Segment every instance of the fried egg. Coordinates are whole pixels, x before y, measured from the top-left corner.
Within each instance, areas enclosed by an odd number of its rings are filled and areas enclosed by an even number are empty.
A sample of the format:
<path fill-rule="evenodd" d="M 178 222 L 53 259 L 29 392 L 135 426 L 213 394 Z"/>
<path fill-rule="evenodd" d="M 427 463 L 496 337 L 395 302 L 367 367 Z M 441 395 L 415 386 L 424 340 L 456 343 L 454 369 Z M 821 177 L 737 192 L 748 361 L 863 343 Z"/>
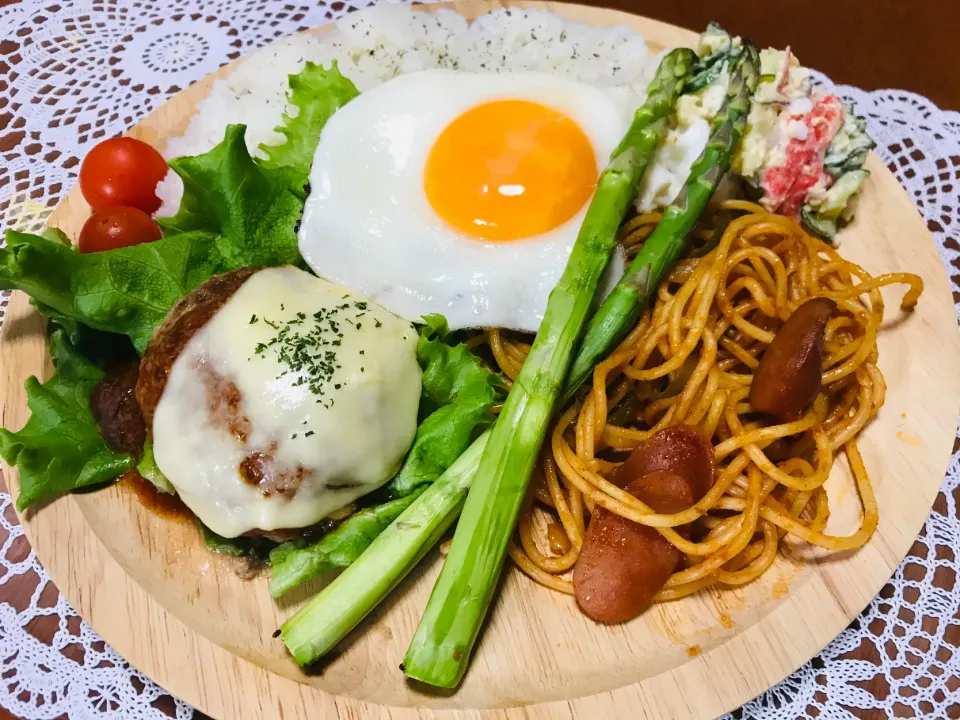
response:
<path fill-rule="evenodd" d="M 563 272 L 598 177 L 625 130 L 630 109 L 613 94 L 558 76 L 538 73 L 474 74 L 440 69 L 404 74 L 357 97 L 332 117 L 321 134 L 310 175 L 311 189 L 299 233 L 299 248 L 306 261 L 318 275 L 372 297 L 393 312 L 413 322 L 430 313 L 443 313 L 452 328 L 492 326 L 537 331 L 550 293 Z M 615 281 L 623 271 L 623 256 L 617 252 L 607 274 Z"/>

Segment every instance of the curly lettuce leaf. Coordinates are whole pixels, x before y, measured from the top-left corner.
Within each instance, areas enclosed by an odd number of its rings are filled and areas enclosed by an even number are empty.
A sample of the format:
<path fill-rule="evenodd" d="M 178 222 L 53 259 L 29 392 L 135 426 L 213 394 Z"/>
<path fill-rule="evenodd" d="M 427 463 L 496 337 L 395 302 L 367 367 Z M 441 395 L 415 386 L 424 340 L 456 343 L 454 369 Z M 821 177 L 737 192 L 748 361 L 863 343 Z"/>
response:
<path fill-rule="evenodd" d="M 48 227 L 41 232 L 41 236 L 48 240 L 59 243 L 68 247 L 72 245 L 69 237 L 60 229 L 52 227 Z"/>
<path fill-rule="evenodd" d="M 79 347 L 83 339 L 85 326 L 79 323 L 75 318 L 65 315 L 54 308 L 46 305 L 40 302 L 35 299 L 31 298 L 31 303 L 40 314 L 45 316 L 51 321 L 55 323 L 65 332 L 69 340 L 74 346 Z"/>
<path fill-rule="evenodd" d="M 217 534 L 202 523 L 198 523 L 206 546 L 210 550 L 217 553 L 238 558 L 246 558 L 251 561 L 255 568 L 269 562 L 269 554 L 271 549 L 276 546 L 275 542 L 263 537 L 242 536 L 235 538 L 226 538 Z"/>
<path fill-rule="evenodd" d="M 184 202 L 204 211 L 189 215 L 180 232 L 150 243 L 95 253 L 80 253 L 57 239 L 12 231 L 6 233 L 7 247 L 0 250 L 0 288 L 26 291 L 42 311 L 75 330 L 74 323 L 129 336 L 140 353 L 175 302 L 213 275 L 242 267 L 301 263 L 294 226 L 302 210 L 302 200 L 289 191 L 280 172 L 262 169 L 247 153 L 243 126 L 229 126 L 224 141 L 205 155 L 174 161 L 188 189 Z"/>
<path fill-rule="evenodd" d="M 133 466 L 134 457 L 110 449 L 100 435 L 89 405 L 89 397 L 94 387 L 104 376 L 103 371 L 77 351 L 63 330 L 56 330 L 51 337 L 50 349 L 56 368 L 56 374 L 43 385 L 33 376 L 26 381 L 28 404 L 32 414 L 26 425 L 18 432 L 0 429 L 0 455 L 8 464 L 18 466 L 20 474 L 20 492 L 16 502 L 17 510 L 22 511 L 38 500 L 114 479 Z"/>
<path fill-rule="evenodd" d="M 463 344 L 452 346 L 443 341 L 449 330 L 441 315 L 424 317 L 425 323 L 420 332 L 417 352 L 422 371 L 423 397 L 438 407 L 421 422 L 413 445 L 398 473 L 385 489 L 392 498 L 404 497 L 419 487 L 432 483 L 458 458 L 476 436 L 477 430 L 485 427 L 494 419 L 491 410 L 500 400 L 503 386 L 499 376 L 492 372 Z"/>
<path fill-rule="evenodd" d="M 182 157 L 170 161 L 170 166 L 183 179 L 184 193 L 180 209 L 176 217 L 157 220 L 167 234 L 205 231 L 215 234 L 215 251 L 227 269 L 262 265 L 273 266 L 301 262 L 294 228 L 303 208 L 303 199 L 289 190 L 285 172 L 265 167 L 249 155 L 244 138 L 246 128 L 242 125 L 228 125 L 222 142 L 207 153 L 192 157 Z"/>
<path fill-rule="evenodd" d="M 153 448 L 153 442 L 149 438 L 145 443 L 140 461 L 136 467 L 137 471 L 142 477 L 148 481 L 160 492 L 172 495 L 176 495 L 176 489 L 169 480 L 160 470 L 156 463 Z"/>
<path fill-rule="evenodd" d="M 205 544 L 210 551 L 234 557 L 244 557 L 249 551 L 249 546 L 244 542 L 250 538 L 226 538 L 217 534 L 206 526 L 200 523 L 200 527 Z"/>
<path fill-rule="evenodd" d="M 9 231 L 5 234 L 7 247 L 0 249 L 0 288 L 21 290 L 29 294 L 40 310 L 67 326 L 76 337 L 76 322 L 95 329 L 128 335 L 138 350 L 143 351 L 155 327 L 161 323 L 170 307 L 181 297 L 222 268 L 223 258 L 216 253 L 213 233 L 202 231 L 183 234 L 146 244 L 97 253 L 82 254 L 70 247 L 40 236 Z"/>
<path fill-rule="evenodd" d="M 294 541 L 282 544 L 271 553 L 272 574 L 270 592 L 275 598 L 329 570 L 346 568 L 355 561 L 378 535 L 406 509 L 425 487 L 437 479 L 463 452 L 481 429 L 493 420 L 491 409 L 502 399 L 502 382 L 463 344 L 451 346 L 444 341 L 448 334 L 446 322 L 440 315 L 425 316 L 418 343 L 418 359 L 422 369 L 423 404 L 437 407 L 420 423 L 413 445 L 397 475 L 378 495 L 387 499 L 349 517 L 333 532 L 312 543 Z"/>
<path fill-rule="evenodd" d="M 260 145 L 260 150 L 268 156 L 262 165 L 274 169 L 283 168 L 288 174 L 291 190 L 299 194 L 303 194 L 321 132 L 326 123 L 337 110 L 359 94 L 354 84 L 340 73 L 335 61 L 329 69 L 307 61 L 302 71 L 289 77 L 288 102 L 297 109 L 296 115 L 284 114 L 282 124 L 274 129 L 286 139 L 279 145 Z"/>
<path fill-rule="evenodd" d="M 297 112 L 293 115 L 284 113 L 282 123 L 274 129 L 284 137 L 284 142 L 275 146 L 260 145 L 267 158 L 261 162 L 247 154 L 245 144 L 242 153 L 236 151 L 235 142 L 243 143 L 244 126 L 230 124 L 226 129 L 224 142 L 205 155 L 173 159 L 169 164 L 184 182 L 184 193 L 177 216 L 158 220 L 166 232 L 183 232 L 201 229 L 216 231 L 228 237 L 242 237 L 255 240 L 261 234 L 285 235 L 284 241 L 275 244 L 279 247 L 296 249 L 295 223 L 301 212 L 313 156 L 323 127 L 334 113 L 358 94 L 356 87 L 340 73 L 335 62 L 328 70 L 308 61 L 301 72 L 290 76 L 288 100 Z M 293 258 L 289 254 L 272 261 L 259 256 L 252 262 L 235 261 L 233 266 L 274 265 L 299 262 L 299 253 Z M 232 244 L 228 249 L 243 250 L 243 244 Z"/>

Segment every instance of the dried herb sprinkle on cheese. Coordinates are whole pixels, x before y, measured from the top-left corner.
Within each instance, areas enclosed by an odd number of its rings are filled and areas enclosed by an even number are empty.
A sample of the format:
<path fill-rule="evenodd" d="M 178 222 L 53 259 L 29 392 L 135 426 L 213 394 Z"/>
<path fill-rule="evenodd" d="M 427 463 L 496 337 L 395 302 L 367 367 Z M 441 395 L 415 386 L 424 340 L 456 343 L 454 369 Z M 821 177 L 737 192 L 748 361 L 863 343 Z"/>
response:
<path fill-rule="evenodd" d="M 327 408 L 333 407 L 334 402 L 327 392 L 339 390 L 346 386 L 346 381 L 332 382 L 336 372 L 342 368 L 340 352 L 344 335 L 341 329 L 343 322 L 348 322 L 358 330 L 362 330 L 362 323 L 357 319 L 367 314 L 369 307 L 367 301 L 344 302 L 318 311 L 309 316 L 303 312 L 298 312 L 290 319 L 276 321 L 254 315 L 250 318 L 250 325 L 261 321 L 276 332 L 271 339 L 257 344 L 254 349 L 254 356 L 266 357 L 268 351 L 272 351 L 278 360 L 285 368 L 278 378 L 293 374 L 299 375 L 293 386 L 307 386 L 311 393 L 317 397 L 316 402 Z M 382 322 L 375 319 L 375 328 L 382 328 Z M 365 351 L 361 349 L 358 354 L 364 355 Z M 344 295 L 342 299 L 346 300 L 350 295 Z M 281 311 L 286 309 L 281 305 Z"/>

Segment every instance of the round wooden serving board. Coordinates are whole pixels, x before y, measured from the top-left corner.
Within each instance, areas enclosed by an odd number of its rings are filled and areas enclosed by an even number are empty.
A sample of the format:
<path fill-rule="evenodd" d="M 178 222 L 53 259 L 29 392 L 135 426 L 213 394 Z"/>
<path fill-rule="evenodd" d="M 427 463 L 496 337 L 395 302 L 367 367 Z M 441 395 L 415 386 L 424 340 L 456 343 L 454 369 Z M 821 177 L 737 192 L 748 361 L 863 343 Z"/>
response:
<path fill-rule="evenodd" d="M 886 405 L 862 437 L 861 447 L 878 496 L 881 522 L 871 542 L 857 553 L 837 555 L 809 553 L 807 562 L 783 555 L 764 577 L 742 589 L 704 592 L 681 601 L 655 606 L 630 624 L 614 627 L 595 626 L 577 611 L 572 599 L 541 588 L 510 566 L 463 685 L 456 693 L 430 693 L 405 681 L 398 667 L 440 567 L 437 551 L 344 644 L 322 674 L 306 676 L 271 633 L 319 588 L 318 584 L 277 604 L 269 597 L 266 578 L 241 581 L 231 560 L 207 551 L 193 522 L 154 514 L 122 483 L 94 493 L 63 497 L 21 517 L 29 540 L 54 581 L 82 616 L 124 657 L 177 696 L 217 718 L 656 718 L 710 718 L 735 707 L 773 685 L 816 653 L 849 623 L 879 591 L 911 546 L 939 489 L 953 444 L 960 397 L 960 342 L 951 291 L 935 246 L 911 201 L 875 155 L 867 164 L 873 174 L 864 191 L 856 223 L 842 233 L 842 253 L 874 273 L 908 271 L 922 275 L 927 287 L 914 314 L 899 315 L 899 295 L 888 294 L 888 317 L 880 337 L 880 365 L 889 386 Z M 18 291 L 7 309 L 0 354 L 4 375 L 2 426 L 19 429 L 28 418 L 22 381 L 29 375 L 50 375 L 43 321 Z M 666 46 L 695 45 L 694 33 L 620 12 L 552 3 L 509 3 L 522 6 L 544 6 L 564 16 L 602 26 L 623 24 L 644 35 L 653 53 Z M 182 92 L 130 131 L 161 149 L 166 137 L 181 134 L 197 104 L 229 66 Z M 75 238 L 89 211 L 76 187 L 51 220 Z M 490 3 L 454 2 L 453 7 L 470 19 L 491 9 Z M 17 470 L 4 467 L 13 496 L 19 492 Z M 839 462 L 834 473 L 847 474 Z"/>

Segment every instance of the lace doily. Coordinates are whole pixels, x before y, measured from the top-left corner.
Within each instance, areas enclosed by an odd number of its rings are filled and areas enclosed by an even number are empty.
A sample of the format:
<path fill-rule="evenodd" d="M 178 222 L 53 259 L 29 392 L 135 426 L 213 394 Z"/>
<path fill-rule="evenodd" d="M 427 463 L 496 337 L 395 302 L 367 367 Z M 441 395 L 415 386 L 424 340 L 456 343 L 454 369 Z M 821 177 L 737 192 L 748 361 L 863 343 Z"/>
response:
<path fill-rule="evenodd" d="M 178 91 L 222 64 L 281 35 L 332 20 L 369 1 L 299 3 L 262 0 L 25 0 L 0 11 L 4 40 L 0 40 L 0 226 L 37 232 L 49 213 L 75 181 L 79 161 L 98 139 L 120 133 Z M 960 702 L 960 565 L 956 554 L 960 549 L 960 454 L 956 447 L 942 491 L 912 553 L 874 602 L 813 661 L 729 717 L 751 720 L 840 719 L 859 717 L 954 717 Z M 56 590 L 26 542 L 6 493 L 0 493 L 0 598 L 24 598 L 0 604 L 0 705 L 22 718 L 191 718 L 193 709 L 164 692 L 105 645 Z M 960 191 L 960 114 L 941 111 L 921 96 L 901 91 L 866 92 L 840 85 L 834 89 L 865 115 L 881 156 L 913 198 L 935 238 L 960 304 Z M 32 594 L 8 592 L 13 583 L 33 588 Z"/>

